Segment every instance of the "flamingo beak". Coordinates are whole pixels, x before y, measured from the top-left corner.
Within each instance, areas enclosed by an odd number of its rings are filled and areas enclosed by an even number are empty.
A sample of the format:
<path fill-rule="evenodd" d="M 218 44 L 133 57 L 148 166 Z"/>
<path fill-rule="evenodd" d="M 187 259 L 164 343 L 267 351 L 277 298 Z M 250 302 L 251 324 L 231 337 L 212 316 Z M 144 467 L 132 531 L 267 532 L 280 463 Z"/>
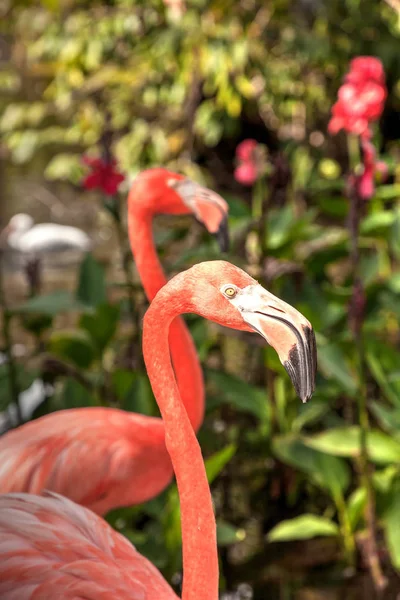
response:
<path fill-rule="evenodd" d="M 221 221 L 219 225 L 218 229 L 214 234 L 216 238 L 221 251 L 221 252 L 225 253 L 229 251 L 229 245 L 230 241 L 229 238 L 229 234 L 228 219 L 226 214 Z"/>
<path fill-rule="evenodd" d="M 174 179 L 168 180 L 168 185 L 174 189 L 179 195 L 184 204 L 191 210 L 198 221 L 204 225 L 209 232 L 215 236 L 222 252 L 227 252 L 229 249 L 228 212 L 229 208 L 227 202 L 217 193 L 187 178 L 179 180 Z"/>
<path fill-rule="evenodd" d="M 247 325 L 262 336 L 277 352 L 280 360 L 290 377 L 297 394 L 303 402 L 307 402 L 314 392 L 317 366 L 317 359 L 315 335 L 310 322 L 298 311 L 290 305 L 271 294 L 259 285 L 251 285 L 241 290 L 229 301 L 237 307 Z"/>

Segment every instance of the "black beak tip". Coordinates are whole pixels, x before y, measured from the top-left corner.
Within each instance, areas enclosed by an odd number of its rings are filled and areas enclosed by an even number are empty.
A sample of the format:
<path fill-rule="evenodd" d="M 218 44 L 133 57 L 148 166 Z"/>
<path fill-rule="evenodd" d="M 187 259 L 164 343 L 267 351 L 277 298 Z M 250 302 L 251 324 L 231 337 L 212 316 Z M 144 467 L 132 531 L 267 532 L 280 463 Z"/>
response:
<path fill-rule="evenodd" d="M 216 233 L 214 234 L 216 238 L 220 248 L 221 252 L 226 253 L 229 251 L 229 236 L 228 219 L 226 215 L 222 220 L 218 229 Z"/>
<path fill-rule="evenodd" d="M 311 398 L 315 389 L 315 384 L 317 365 L 317 357 L 315 335 L 312 329 L 308 327 L 303 329 L 307 342 L 305 348 L 301 349 L 297 345 L 293 347 L 289 353 L 288 360 L 284 361 L 284 366 L 290 377 L 296 392 L 301 401 L 305 404 Z"/>

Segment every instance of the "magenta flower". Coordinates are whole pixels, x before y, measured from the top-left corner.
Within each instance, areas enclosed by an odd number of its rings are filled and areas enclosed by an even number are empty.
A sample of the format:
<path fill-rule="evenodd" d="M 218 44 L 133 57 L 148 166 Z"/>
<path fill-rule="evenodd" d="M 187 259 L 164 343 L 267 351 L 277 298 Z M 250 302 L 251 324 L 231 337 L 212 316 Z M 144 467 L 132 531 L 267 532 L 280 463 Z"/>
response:
<path fill-rule="evenodd" d="M 109 195 L 113 195 L 117 193 L 119 186 L 125 178 L 123 174 L 118 171 L 115 160 L 107 161 L 101 158 L 92 158 L 84 156 L 83 159 L 83 163 L 89 167 L 91 171 L 85 177 L 82 182 L 83 187 L 89 190 L 98 189 Z"/>

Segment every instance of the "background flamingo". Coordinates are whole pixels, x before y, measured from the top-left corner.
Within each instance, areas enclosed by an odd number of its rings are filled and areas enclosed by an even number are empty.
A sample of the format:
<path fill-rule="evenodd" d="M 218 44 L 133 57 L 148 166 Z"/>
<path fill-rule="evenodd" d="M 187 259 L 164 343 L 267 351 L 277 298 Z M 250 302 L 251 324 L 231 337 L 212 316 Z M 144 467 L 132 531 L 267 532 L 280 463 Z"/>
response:
<path fill-rule="evenodd" d="M 47 489 L 60 493 L 100 514 L 104 514 L 113 508 L 141 503 L 157 495 L 169 484 L 174 472 L 164 443 L 164 428 L 161 419 L 132 414 L 120 410 L 99 407 L 74 409 L 50 414 L 24 425 L 0 438 L 0 492 L 28 492 L 38 494 Z M 151 169 L 140 174 L 133 184 L 129 196 L 129 233 L 133 254 L 148 297 L 152 299 L 158 290 L 167 282 L 156 253 L 151 230 L 153 216 L 158 213 L 181 214 L 194 213 L 197 219 L 203 222 L 211 233 L 219 235 L 222 245 L 226 248 L 227 238 L 226 216 L 228 204 L 215 193 L 179 175 L 163 169 Z M 196 430 L 200 427 L 204 413 L 204 390 L 201 368 L 191 336 L 182 319 L 176 319 L 171 327 L 170 348 L 180 392 L 191 421 Z M 157 339 L 157 332 L 153 331 L 153 338 Z"/>
<path fill-rule="evenodd" d="M 166 443 L 175 471 L 181 503 L 184 578 L 182 599 L 187 600 L 218 600 L 218 563 L 215 519 L 201 451 L 178 390 L 169 356 L 168 333 L 171 322 L 181 313 L 194 312 L 225 326 L 246 331 L 256 331 L 274 345 L 303 399 L 307 400 L 313 393 L 316 367 L 315 338 L 310 324 L 298 311 L 265 290 L 246 273 L 226 262 L 216 261 L 197 265 L 173 278 L 156 296 L 144 318 L 143 349 L 146 366 L 164 422 Z M 0 594 L 3 600 L 16 600 L 84 598 L 88 600 L 115 597 L 133 600 L 171 600 L 177 598 L 156 570 L 123 539 L 97 516 L 61 497 L 42 498 L 23 494 L 11 494 L 0 497 Z M 154 330 L 158 335 L 156 344 L 152 338 Z"/>
<path fill-rule="evenodd" d="M 79 228 L 52 223 L 47 223 L 35 224 L 33 218 L 29 215 L 24 213 L 20 213 L 13 216 L 10 220 L 4 231 L 8 245 L 14 250 L 27 255 L 38 254 L 68 250 L 78 250 L 82 252 L 88 251 L 92 247 L 92 243 L 88 235 Z"/>

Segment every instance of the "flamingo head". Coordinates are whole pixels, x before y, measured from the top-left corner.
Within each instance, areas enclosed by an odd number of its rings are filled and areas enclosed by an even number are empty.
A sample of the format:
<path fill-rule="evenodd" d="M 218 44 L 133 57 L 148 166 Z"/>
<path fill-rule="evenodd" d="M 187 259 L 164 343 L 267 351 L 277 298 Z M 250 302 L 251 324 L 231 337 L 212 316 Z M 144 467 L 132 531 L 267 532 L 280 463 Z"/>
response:
<path fill-rule="evenodd" d="M 229 244 L 227 214 L 228 216 L 228 204 L 220 195 L 181 175 L 162 168 L 153 168 L 142 172 L 134 181 L 129 196 L 129 210 L 143 209 L 152 215 L 157 214 L 169 214 L 173 215 L 188 214 L 193 214 L 198 221 L 203 224 L 210 233 L 215 235 L 222 251 L 227 251 Z"/>
<path fill-rule="evenodd" d="M 314 391 L 317 365 L 315 334 L 309 321 L 298 311 L 290 305 L 272 294 L 246 273 L 237 267 L 224 261 L 212 261 L 198 264 L 186 271 L 186 288 L 190 299 L 188 300 L 189 312 L 195 312 L 206 318 L 225 326 L 244 331 L 257 332 L 275 349 L 281 362 L 287 371 L 298 395 L 304 403 L 311 398 Z M 178 274 L 175 280 L 185 274 Z"/>

